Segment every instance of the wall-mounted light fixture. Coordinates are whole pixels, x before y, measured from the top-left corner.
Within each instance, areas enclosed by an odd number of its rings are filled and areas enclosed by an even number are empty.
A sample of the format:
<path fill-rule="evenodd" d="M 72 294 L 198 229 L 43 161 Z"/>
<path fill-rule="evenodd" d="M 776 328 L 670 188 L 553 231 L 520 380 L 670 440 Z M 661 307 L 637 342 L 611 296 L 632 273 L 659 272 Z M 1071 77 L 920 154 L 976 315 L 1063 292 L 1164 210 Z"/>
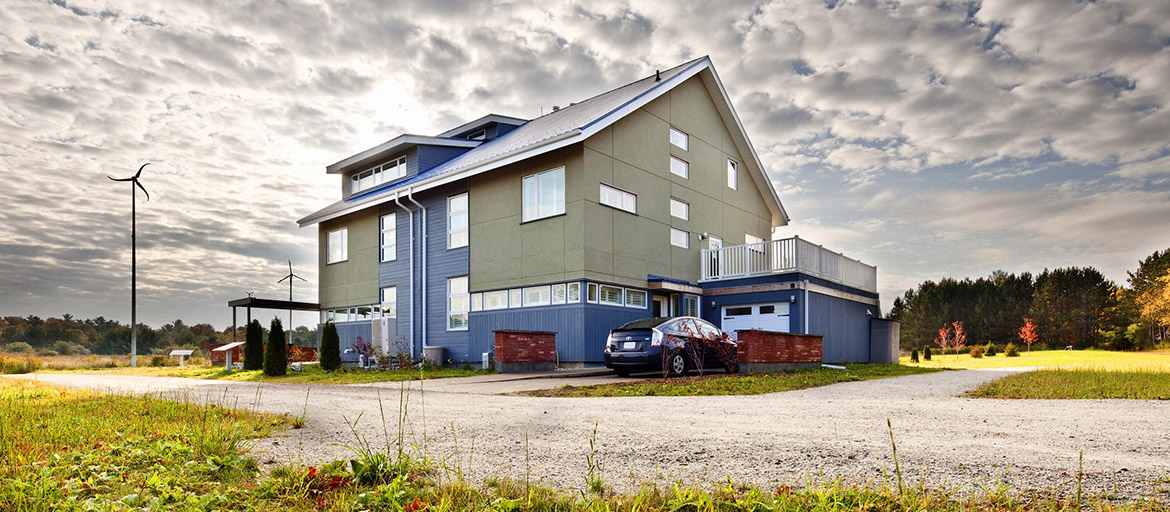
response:
<path fill-rule="evenodd" d="M 795 304 L 797 301 L 797 299 L 795 295 L 794 295 L 790 297 L 790 303 L 791 303 Z"/>

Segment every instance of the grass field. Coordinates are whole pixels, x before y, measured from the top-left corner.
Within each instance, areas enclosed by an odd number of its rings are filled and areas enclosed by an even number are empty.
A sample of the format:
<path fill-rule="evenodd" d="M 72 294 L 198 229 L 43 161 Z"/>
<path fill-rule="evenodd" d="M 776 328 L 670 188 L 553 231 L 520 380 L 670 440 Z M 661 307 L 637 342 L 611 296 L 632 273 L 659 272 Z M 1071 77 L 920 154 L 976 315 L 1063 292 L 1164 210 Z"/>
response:
<path fill-rule="evenodd" d="M 1092 497 L 1061 497 L 1051 494 L 1016 490 L 1003 483 L 967 493 L 921 484 L 900 489 L 891 482 L 855 485 L 809 478 L 804 485 L 761 488 L 726 481 L 707 487 L 646 485 L 632 493 L 609 492 L 601 473 L 588 473 L 582 460 L 582 473 L 591 475 L 581 489 L 554 489 L 521 481 L 493 478 L 477 484 L 464 480 L 460 469 L 391 449 L 394 443 L 387 433 L 386 451 L 377 451 L 368 440 L 356 438 L 351 462 L 336 461 L 316 467 L 297 464 L 276 467 L 263 476 L 247 455 L 248 441 L 289 424 L 288 418 L 209 406 L 205 407 L 147 397 L 125 397 L 61 388 L 24 380 L 0 379 L 0 486 L 0 511 L 74 510 L 258 510 L 515 511 L 793 511 L 885 511 L 908 510 L 966 511 L 971 510 L 1072 512 L 1086 509 L 1131 512 L 1168 512 L 1167 506 L 1153 501 L 1114 503 Z M 1077 481 L 1073 474 L 1062 486 L 1075 489 Z"/>
<path fill-rule="evenodd" d="M 667 396 L 751 395 L 803 389 L 842 382 L 857 381 L 941 371 L 941 368 L 922 368 L 906 365 L 852 364 L 845 370 L 839 370 L 823 368 L 768 374 L 743 375 L 735 374 L 718 374 L 677 378 L 651 379 L 620 383 L 586 386 L 567 386 L 553 389 L 533 391 L 525 393 L 532 396 L 559 397 Z"/>
<path fill-rule="evenodd" d="M 1064 369 L 1076 368 L 1106 370 L 1141 370 L 1170 372 L 1170 352 L 1126 352 L 1095 350 L 1055 350 L 1027 352 L 1024 348 L 1018 357 L 1007 357 L 1001 354 L 991 357 L 973 358 L 967 353 L 960 354 L 934 355 L 931 361 L 922 361 L 918 363 L 911 363 L 909 357 L 901 357 L 901 363 L 920 367 L 963 369 L 1014 367 L 1054 367 Z"/>
<path fill-rule="evenodd" d="M 1170 371 L 1106 371 L 1090 369 L 1043 369 L 1005 377 L 985 384 L 965 395 L 980 398 L 1041 399 L 1131 399 L 1170 400 Z"/>

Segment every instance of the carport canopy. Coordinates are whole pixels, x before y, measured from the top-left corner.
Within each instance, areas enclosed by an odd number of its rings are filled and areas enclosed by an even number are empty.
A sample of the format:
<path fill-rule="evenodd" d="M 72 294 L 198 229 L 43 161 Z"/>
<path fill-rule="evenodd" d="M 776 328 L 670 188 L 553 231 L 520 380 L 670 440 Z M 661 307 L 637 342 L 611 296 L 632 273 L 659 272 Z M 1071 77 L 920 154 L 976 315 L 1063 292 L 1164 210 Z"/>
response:
<path fill-rule="evenodd" d="M 233 336 L 232 340 L 236 343 L 237 319 L 237 309 L 241 307 L 246 308 L 247 314 L 247 323 L 250 324 L 252 319 L 251 312 L 253 308 L 261 309 L 284 310 L 307 311 L 320 311 L 319 304 L 313 303 L 270 299 L 266 299 L 254 297 L 248 297 L 234 300 L 228 302 L 228 306 L 232 308 L 233 326 L 232 332 Z"/>

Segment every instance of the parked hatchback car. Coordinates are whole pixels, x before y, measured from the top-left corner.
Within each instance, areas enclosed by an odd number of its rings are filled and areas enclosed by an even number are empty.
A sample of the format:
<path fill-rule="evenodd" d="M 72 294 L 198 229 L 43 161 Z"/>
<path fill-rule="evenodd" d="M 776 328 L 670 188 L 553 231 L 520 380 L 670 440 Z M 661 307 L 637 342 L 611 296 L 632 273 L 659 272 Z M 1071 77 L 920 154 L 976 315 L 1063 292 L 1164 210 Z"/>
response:
<path fill-rule="evenodd" d="M 664 371 L 673 376 L 684 375 L 688 370 L 700 368 L 724 368 L 730 372 L 735 372 L 736 341 L 713 325 L 701 319 L 690 316 L 649 318 L 633 321 L 611 330 L 604 353 L 605 364 L 620 376 L 627 376 L 636 371 Z"/>

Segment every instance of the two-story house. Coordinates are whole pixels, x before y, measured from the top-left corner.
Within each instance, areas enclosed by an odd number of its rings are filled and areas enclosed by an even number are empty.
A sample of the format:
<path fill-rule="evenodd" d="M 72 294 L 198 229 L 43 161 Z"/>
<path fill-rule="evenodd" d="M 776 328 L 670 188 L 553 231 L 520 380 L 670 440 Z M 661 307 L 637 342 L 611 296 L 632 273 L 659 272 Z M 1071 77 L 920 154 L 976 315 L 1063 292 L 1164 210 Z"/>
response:
<path fill-rule="evenodd" d="M 651 316 L 698 315 L 728 330 L 752 328 L 824 334 L 826 361 L 868 361 L 869 315 L 877 315 L 876 269 L 794 237 L 773 241 L 773 232 L 789 219 L 709 59 L 703 57 L 529 120 L 491 114 L 434 136 L 404 134 L 325 168 L 342 179 L 342 199 L 298 221 L 319 228 L 321 321 L 335 321 L 347 346 L 359 338 L 419 356 L 423 347 L 444 347 L 447 361 L 477 361 L 493 347 L 493 329 L 555 330 L 561 363 L 601 362 L 607 331 L 627 321 Z"/>

